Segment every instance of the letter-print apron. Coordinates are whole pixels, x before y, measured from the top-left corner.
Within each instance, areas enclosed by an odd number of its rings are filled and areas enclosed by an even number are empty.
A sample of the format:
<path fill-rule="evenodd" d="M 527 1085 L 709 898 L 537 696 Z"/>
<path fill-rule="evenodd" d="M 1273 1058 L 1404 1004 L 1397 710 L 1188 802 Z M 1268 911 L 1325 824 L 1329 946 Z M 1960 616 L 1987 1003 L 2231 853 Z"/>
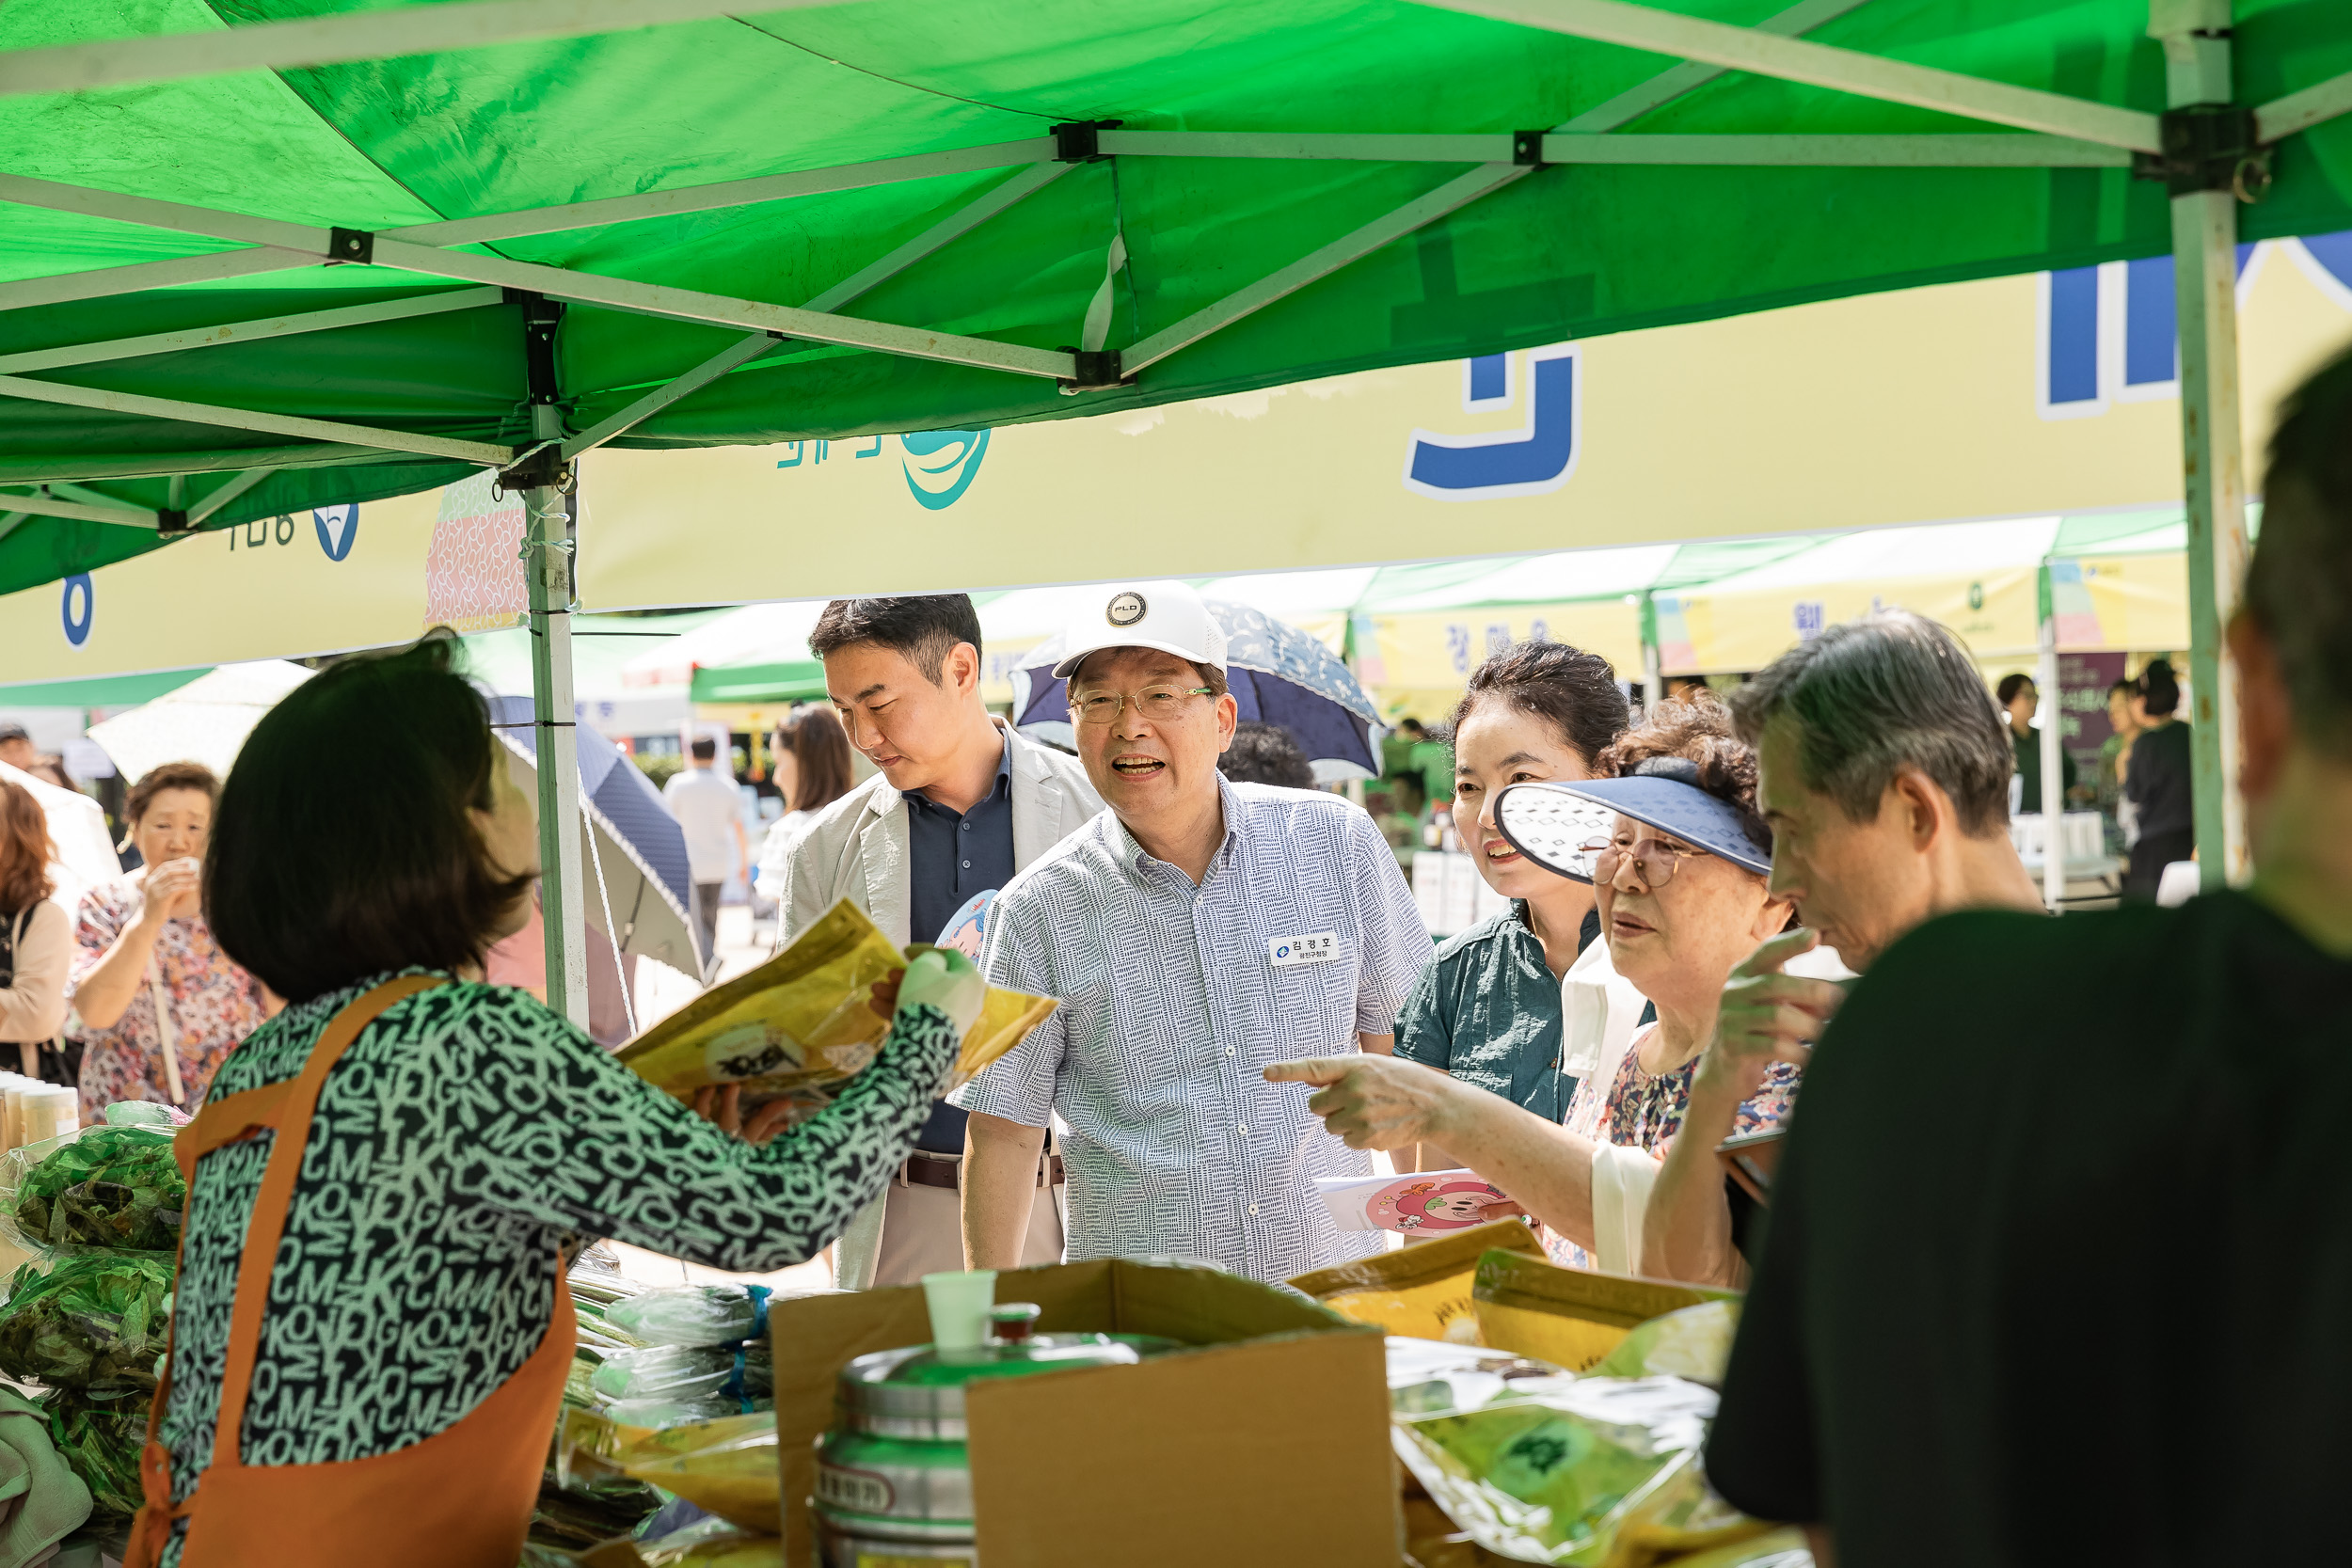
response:
<path fill-rule="evenodd" d="M 141 1465 L 144 1501 L 133 1528 L 124 1568 L 155 1568 L 176 1518 L 188 1518 L 182 1568 L 245 1568 L 269 1561 L 332 1560 L 341 1568 L 404 1568 L 422 1562 L 455 1568 L 512 1568 L 521 1554 L 576 1339 L 571 1298 L 559 1273 L 546 1339 L 515 1374 L 452 1427 L 401 1449 L 343 1463 L 248 1466 L 242 1462 L 240 1441 L 271 1276 L 324 1079 L 366 1024 L 403 998 L 447 982 L 418 974 L 388 982 L 354 1001 L 327 1025 L 296 1078 L 215 1101 L 175 1137 L 175 1159 L 191 1184 L 201 1155 L 266 1127 L 276 1133 L 240 1259 L 212 1461 L 188 1498 L 173 1506 L 167 1451 L 156 1435 L 168 1393 L 168 1367 L 154 1402 Z"/>

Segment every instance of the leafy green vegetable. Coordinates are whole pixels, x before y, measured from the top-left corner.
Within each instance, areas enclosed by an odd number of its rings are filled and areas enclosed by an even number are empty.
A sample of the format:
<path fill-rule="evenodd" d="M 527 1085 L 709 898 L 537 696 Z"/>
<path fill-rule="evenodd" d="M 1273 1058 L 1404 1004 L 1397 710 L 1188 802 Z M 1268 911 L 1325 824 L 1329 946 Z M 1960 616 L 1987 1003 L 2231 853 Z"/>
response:
<path fill-rule="evenodd" d="M 56 1247 L 89 1247 L 169 1252 L 177 1247 L 186 1191 L 185 1182 L 174 1161 L 171 1137 L 152 1130 L 134 1126 L 92 1128 L 47 1155 L 25 1175 L 17 1191 L 16 1214 L 19 1227 L 31 1242 Z"/>
<path fill-rule="evenodd" d="M 93 1498 L 93 1518 L 119 1520 L 135 1516 L 143 1499 L 138 1462 L 145 1443 L 151 1401 L 147 1396 L 133 1394 L 108 1401 L 72 1390 L 59 1390 L 47 1404 L 48 1426 L 53 1444 L 72 1470 L 87 1485 Z"/>
<path fill-rule="evenodd" d="M 165 1349 L 167 1324 L 163 1304 L 172 1286 L 173 1259 L 165 1254 L 94 1253 L 64 1257 L 47 1275 L 36 1264 L 24 1264 L 9 1281 L 7 1303 L 0 1305 L 0 1372 L 75 1388 L 154 1390 L 155 1366 Z"/>

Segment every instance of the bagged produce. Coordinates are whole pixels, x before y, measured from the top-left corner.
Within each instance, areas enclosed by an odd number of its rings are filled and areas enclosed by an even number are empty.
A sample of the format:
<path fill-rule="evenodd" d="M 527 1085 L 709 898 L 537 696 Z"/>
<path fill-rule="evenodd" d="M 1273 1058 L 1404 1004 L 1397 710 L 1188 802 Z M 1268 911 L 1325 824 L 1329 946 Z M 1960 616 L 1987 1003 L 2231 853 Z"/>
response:
<path fill-rule="evenodd" d="M 751 1338 L 760 1330 L 769 1291 L 765 1287 L 720 1284 L 652 1288 L 612 1304 L 603 1311 L 603 1321 L 646 1345 L 677 1346 L 712 1346 L 734 1343 Z"/>
<path fill-rule="evenodd" d="M 147 1396 L 127 1392 L 111 1399 L 83 1391 L 63 1388 L 52 1396 L 45 1406 L 52 1445 L 91 1493 L 94 1519 L 119 1521 L 135 1516 L 143 1499 L 138 1463 L 146 1440 L 151 1401 Z"/>
<path fill-rule="evenodd" d="M 590 1377 L 590 1388 L 605 1401 L 645 1400 L 688 1400 L 717 1395 L 735 1375 L 739 1358 L 732 1348 L 658 1345 L 609 1354 Z"/>
<path fill-rule="evenodd" d="M 95 1248 L 169 1252 L 176 1249 L 187 1186 L 174 1161 L 170 1132 L 139 1125 L 105 1125 L 83 1130 L 68 1139 L 12 1152 L 10 1160 L 27 1162 L 16 1182 L 12 1210 L 18 1229 L 30 1244 L 64 1249 Z"/>
<path fill-rule="evenodd" d="M 46 1275 L 34 1264 L 24 1265 L 10 1279 L 5 1305 L 0 1305 L 0 1372 L 73 1388 L 135 1389 L 151 1394 L 156 1386 L 156 1365 L 165 1349 L 167 1320 L 163 1306 L 170 1290 L 175 1259 L 166 1254 L 118 1252 L 66 1256 Z"/>
<path fill-rule="evenodd" d="M 856 907 L 843 899 L 767 963 L 710 990 L 647 1030 L 619 1051 L 618 1059 L 662 1091 L 688 1101 L 704 1085 L 739 1084 L 745 1108 L 789 1097 L 814 1115 L 842 1083 L 869 1065 L 888 1032 L 891 1009 L 881 1003 L 876 989 L 902 974 L 911 957 L 927 949 L 919 943 L 901 954 Z M 961 1084 L 1019 1043 L 1057 1004 L 1050 999 L 990 987 L 981 1015 L 967 1031 L 947 1087 Z"/>
<path fill-rule="evenodd" d="M 773 1535 L 780 1531 L 780 1467 L 774 1415 L 771 1412 L 667 1428 L 623 1448 L 615 1458 L 619 1468 L 628 1476 L 660 1488 L 738 1526 Z"/>
<path fill-rule="evenodd" d="M 612 1401 L 600 1405 L 601 1412 L 620 1427 L 650 1431 L 710 1421 L 743 1413 L 741 1401 L 714 1394 L 677 1399 L 649 1398 Z M 755 1408 L 772 1409 L 772 1401 L 751 1401 Z"/>
<path fill-rule="evenodd" d="M 1490 1223 L 1395 1252 L 1384 1253 L 1296 1276 L 1288 1283 L 1340 1315 L 1399 1335 L 1474 1345 L 1480 1342 L 1470 1296 L 1480 1259 L 1493 1249 L 1540 1259 L 1543 1246 L 1525 1222 L 1515 1218 Z"/>

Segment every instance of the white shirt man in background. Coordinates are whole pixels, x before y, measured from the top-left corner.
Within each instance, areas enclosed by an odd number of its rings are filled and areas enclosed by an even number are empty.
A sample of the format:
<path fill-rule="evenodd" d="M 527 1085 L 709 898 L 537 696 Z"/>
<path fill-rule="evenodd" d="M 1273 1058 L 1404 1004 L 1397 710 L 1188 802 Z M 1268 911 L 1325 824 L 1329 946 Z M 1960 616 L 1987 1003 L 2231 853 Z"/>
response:
<path fill-rule="evenodd" d="M 731 775 L 717 768 L 717 741 L 706 736 L 691 742 L 690 766 L 673 777 L 663 788 L 665 803 L 683 830 L 693 887 L 693 903 L 706 979 L 715 958 L 715 933 L 722 891 L 730 875 L 744 875 L 750 863 L 748 842 L 742 826 L 740 796 Z"/>

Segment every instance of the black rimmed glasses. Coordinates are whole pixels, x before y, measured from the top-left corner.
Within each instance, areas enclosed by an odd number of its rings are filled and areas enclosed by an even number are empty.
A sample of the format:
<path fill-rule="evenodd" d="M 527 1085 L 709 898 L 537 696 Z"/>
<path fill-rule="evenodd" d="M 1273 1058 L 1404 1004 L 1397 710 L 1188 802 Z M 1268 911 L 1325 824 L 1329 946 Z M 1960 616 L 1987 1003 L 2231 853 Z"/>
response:
<path fill-rule="evenodd" d="M 1069 707 L 1077 723 L 1093 726 L 1107 726 L 1115 721 L 1130 702 L 1146 721 L 1162 722 L 1177 718 L 1191 696 L 1214 694 L 1211 688 L 1203 687 L 1186 689 L 1170 686 L 1152 686 L 1134 693 L 1097 691 L 1071 694 Z"/>

